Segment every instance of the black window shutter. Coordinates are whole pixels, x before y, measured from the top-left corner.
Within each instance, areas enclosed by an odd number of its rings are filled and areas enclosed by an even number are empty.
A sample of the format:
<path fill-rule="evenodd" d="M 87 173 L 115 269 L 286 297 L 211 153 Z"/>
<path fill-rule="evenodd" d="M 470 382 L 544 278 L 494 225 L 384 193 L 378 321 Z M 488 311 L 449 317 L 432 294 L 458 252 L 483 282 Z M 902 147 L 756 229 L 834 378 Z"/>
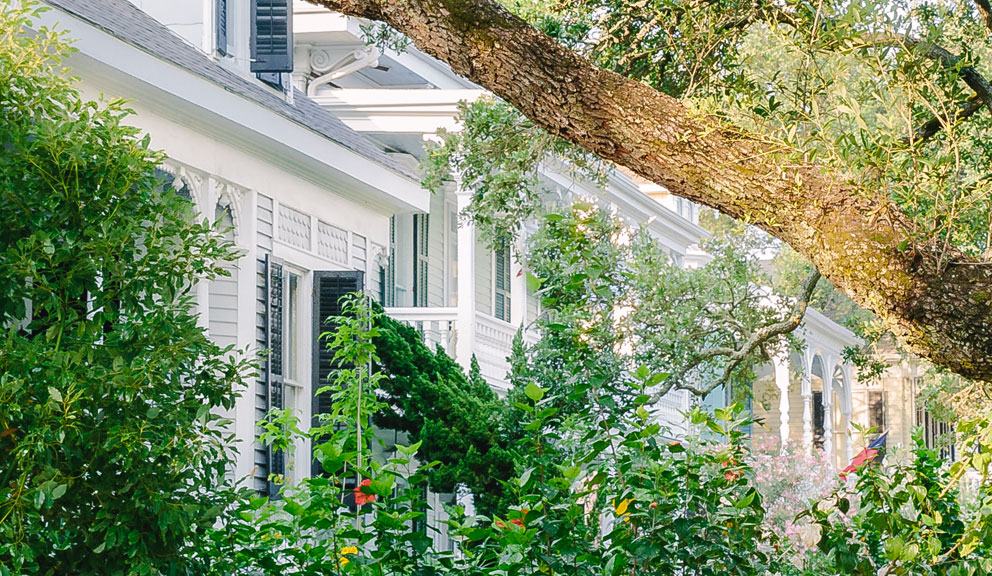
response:
<path fill-rule="evenodd" d="M 216 46 L 216 51 L 222 55 L 228 55 L 227 24 L 227 0 L 215 0 Z"/>
<path fill-rule="evenodd" d="M 269 404 L 269 391 L 270 373 L 268 356 L 263 355 L 260 359 L 260 363 L 255 387 L 254 402 L 255 437 L 252 446 L 253 461 L 252 482 L 254 490 L 263 496 L 268 494 L 269 455 L 263 443 L 257 440 L 261 431 L 257 424 L 266 417 Z M 262 352 L 269 347 L 270 314 L 269 305 L 270 255 L 265 255 L 257 259 L 256 278 L 256 348 Z"/>
<path fill-rule="evenodd" d="M 284 349 L 283 342 L 284 320 L 284 269 L 282 261 L 267 255 L 268 267 L 268 342 L 266 348 L 268 352 L 267 363 L 269 388 L 267 412 L 284 408 Z M 269 475 L 285 475 L 285 454 L 266 445 Z M 279 485 L 267 477 L 268 493 L 272 497 L 278 493 Z"/>
<path fill-rule="evenodd" d="M 262 495 L 274 496 L 278 491 L 279 485 L 270 481 L 270 475 L 285 475 L 285 454 L 280 451 L 274 451 L 258 440 L 262 430 L 259 425 L 270 411 L 284 408 L 283 392 L 284 356 L 283 342 L 284 322 L 283 302 L 284 286 L 284 269 L 282 260 L 272 257 L 269 253 L 258 259 L 256 288 L 257 292 L 256 342 L 257 348 L 268 352 L 261 359 L 255 393 L 255 416 L 256 426 L 253 453 L 253 482 L 255 490 Z"/>
<path fill-rule="evenodd" d="M 319 415 L 329 413 L 332 407 L 329 394 L 316 394 L 317 390 L 329 385 L 333 369 L 332 363 L 334 351 L 327 348 L 327 339 L 319 338 L 322 333 L 334 330 L 334 326 L 325 322 L 330 316 L 339 316 L 342 311 L 340 301 L 342 297 L 350 293 L 364 292 L 364 271 L 315 271 L 313 279 L 313 358 L 312 405 L 313 425 L 319 425 Z M 315 477 L 323 474 L 322 465 L 313 457 L 311 473 Z"/>
<path fill-rule="evenodd" d="M 251 26 L 250 51 L 252 72 L 291 72 L 293 68 L 292 11 L 292 0 L 251 0 Z"/>

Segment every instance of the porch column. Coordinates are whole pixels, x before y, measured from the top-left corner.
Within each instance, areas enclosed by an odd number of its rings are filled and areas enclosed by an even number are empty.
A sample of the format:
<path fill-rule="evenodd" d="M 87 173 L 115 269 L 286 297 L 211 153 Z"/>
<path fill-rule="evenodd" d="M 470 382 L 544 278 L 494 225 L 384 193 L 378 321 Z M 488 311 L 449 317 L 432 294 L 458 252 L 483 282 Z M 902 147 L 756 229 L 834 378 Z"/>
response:
<path fill-rule="evenodd" d="M 853 384 L 851 378 L 850 367 L 847 365 L 841 365 L 844 383 L 844 387 L 842 397 L 842 412 L 845 431 L 845 464 L 850 462 L 853 458 L 854 452 L 854 445 L 852 435 L 851 419 L 853 408 L 853 403 L 852 392 Z"/>
<path fill-rule="evenodd" d="M 523 270 L 523 258 L 525 254 L 526 237 L 525 232 L 521 229 L 517 239 L 511 248 L 510 281 L 510 298 L 511 302 L 510 313 L 510 323 L 516 328 L 520 328 L 525 324 L 526 308 L 527 304 L 526 275 Z"/>
<path fill-rule="evenodd" d="M 801 390 L 803 402 L 803 436 L 802 441 L 804 450 L 807 455 L 812 453 L 813 440 L 812 419 L 812 404 L 811 373 L 812 357 L 807 354 L 804 359 L 802 375 Z"/>
<path fill-rule="evenodd" d="M 455 359 L 463 368 L 468 369 L 474 349 L 475 299 L 475 229 L 472 223 L 459 218 L 457 232 L 457 306 Z M 462 189 L 459 182 L 455 192 L 458 215 L 462 214 L 471 202 L 471 192 Z"/>
<path fill-rule="evenodd" d="M 775 381 L 780 393 L 779 412 L 780 410 L 780 424 L 779 428 L 781 445 L 781 449 L 784 450 L 789 440 L 789 434 L 790 430 L 789 423 L 790 418 L 789 414 L 790 408 L 789 393 L 790 377 L 789 356 L 784 352 L 777 355 L 773 358 Z"/>
<path fill-rule="evenodd" d="M 850 462 L 853 458 L 853 444 L 851 434 L 851 414 L 850 407 L 845 408 L 842 404 L 842 424 L 844 428 L 844 447 L 845 463 Z"/>
<path fill-rule="evenodd" d="M 823 407 L 824 450 L 827 455 L 832 457 L 833 453 L 834 436 L 833 425 L 833 388 L 832 377 L 829 381 L 825 378 L 823 384 L 822 405 Z"/>
<path fill-rule="evenodd" d="M 205 177 L 201 184 L 201 190 L 194 192 L 194 200 L 199 196 L 200 203 L 197 207 L 199 212 L 198 217 L 213 222 L 215 218 L 215 210 L 218 198 L 217 181 L 212 177 Z M 197 324 L 205 330 L 209 330 L 209 280 L 201 280 L 196 283 L 195 288 L 198 318 Z"/>

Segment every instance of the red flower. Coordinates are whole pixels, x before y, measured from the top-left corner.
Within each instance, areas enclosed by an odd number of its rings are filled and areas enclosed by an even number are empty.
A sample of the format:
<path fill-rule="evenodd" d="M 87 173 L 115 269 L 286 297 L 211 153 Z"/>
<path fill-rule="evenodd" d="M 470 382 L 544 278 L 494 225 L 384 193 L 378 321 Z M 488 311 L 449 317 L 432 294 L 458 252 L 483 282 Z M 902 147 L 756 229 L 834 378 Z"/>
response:
<path fill-rule="evenodd" d="M 362 487 L 368 487 L 371 483 L 371 479 L 363 479 L 359 486 L 354 489 L 354 496 L 356 505 L 361 506 L 374 502 L 376 498 L 374 494 L 369 494 L 362 491 Z"/>
<path fill-rule="evenodd" d="M 729 470 L 724 473 L 724 477 L 726 481 L 731 481 L 735 480 L 741 476 L 741 472 L 734 470 Z M 732 466 L 736 466 L 736 462 L 732 459 L 728 459 L 722 463 L 722 467 L 727 468 Z"/>
<path fill-rule="evenodd" d="M 510 519 L 509 523 L 518 527 L 522 529 L 527 529 L 522 519 L 516 518 L 518 519 Z M 504 522 L 498 520 L 494 522 L 494 523 L 497 528 L 501 530 L 505 530 L 508 528 Z"/>

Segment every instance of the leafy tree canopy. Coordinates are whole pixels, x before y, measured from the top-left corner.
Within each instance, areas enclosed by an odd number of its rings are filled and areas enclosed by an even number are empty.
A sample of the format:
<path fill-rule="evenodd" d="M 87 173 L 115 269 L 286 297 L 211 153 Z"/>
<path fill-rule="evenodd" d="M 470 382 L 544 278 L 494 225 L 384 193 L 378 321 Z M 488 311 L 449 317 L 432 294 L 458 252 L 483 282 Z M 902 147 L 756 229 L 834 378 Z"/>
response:
<path fill-rule="evenodd" d="M 192 290 L 195 281 L 223 273 L 220 263 L 236 255 L 209 222 L 194 222 L 192 205 L 154 175 L 162 156 L 148 148 L 148 139 L 126 124 L 129 113 L 123 101 L 89 102 L 80 97 L 61 65 L 69 49 L 61 34 L 42 28 L 25 35 L 35 16 L 33 7 L 0 4 L 0 212 L 4 218 L 0 236 L 0 473 L 0 574 L 179 574 L 193 569 L 190 541 L 213 523 L 226 499 L 225 481 L 230 441 L 216 412 L 233 406 L 233 386 L 248 374 L 249 367 L 212 343 L 197 322 Z"/>

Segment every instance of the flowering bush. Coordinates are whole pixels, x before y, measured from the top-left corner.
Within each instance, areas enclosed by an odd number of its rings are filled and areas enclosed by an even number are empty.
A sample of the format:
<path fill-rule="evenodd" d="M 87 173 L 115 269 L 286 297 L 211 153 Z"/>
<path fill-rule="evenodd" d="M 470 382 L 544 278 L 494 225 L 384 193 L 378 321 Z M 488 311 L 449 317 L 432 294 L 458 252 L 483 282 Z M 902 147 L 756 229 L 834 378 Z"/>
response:
<path fill-rule="evenodd" d="M 767 526 L 779 536 L 787 539 L 796 549 L 802 550 L 810 548 L 803 544 L 803 536 L 808 533 L 809 520 L 796 520 L 797 515 L 839 487 L 841 483 L 828 457 L 820 449 L 808 454 L 798 443 L 788 443 L 782 448 L 778 442 L 772 440 L 754 444 L 748 461 L 754 472 L 754 483 L 764 500 Z"/>

